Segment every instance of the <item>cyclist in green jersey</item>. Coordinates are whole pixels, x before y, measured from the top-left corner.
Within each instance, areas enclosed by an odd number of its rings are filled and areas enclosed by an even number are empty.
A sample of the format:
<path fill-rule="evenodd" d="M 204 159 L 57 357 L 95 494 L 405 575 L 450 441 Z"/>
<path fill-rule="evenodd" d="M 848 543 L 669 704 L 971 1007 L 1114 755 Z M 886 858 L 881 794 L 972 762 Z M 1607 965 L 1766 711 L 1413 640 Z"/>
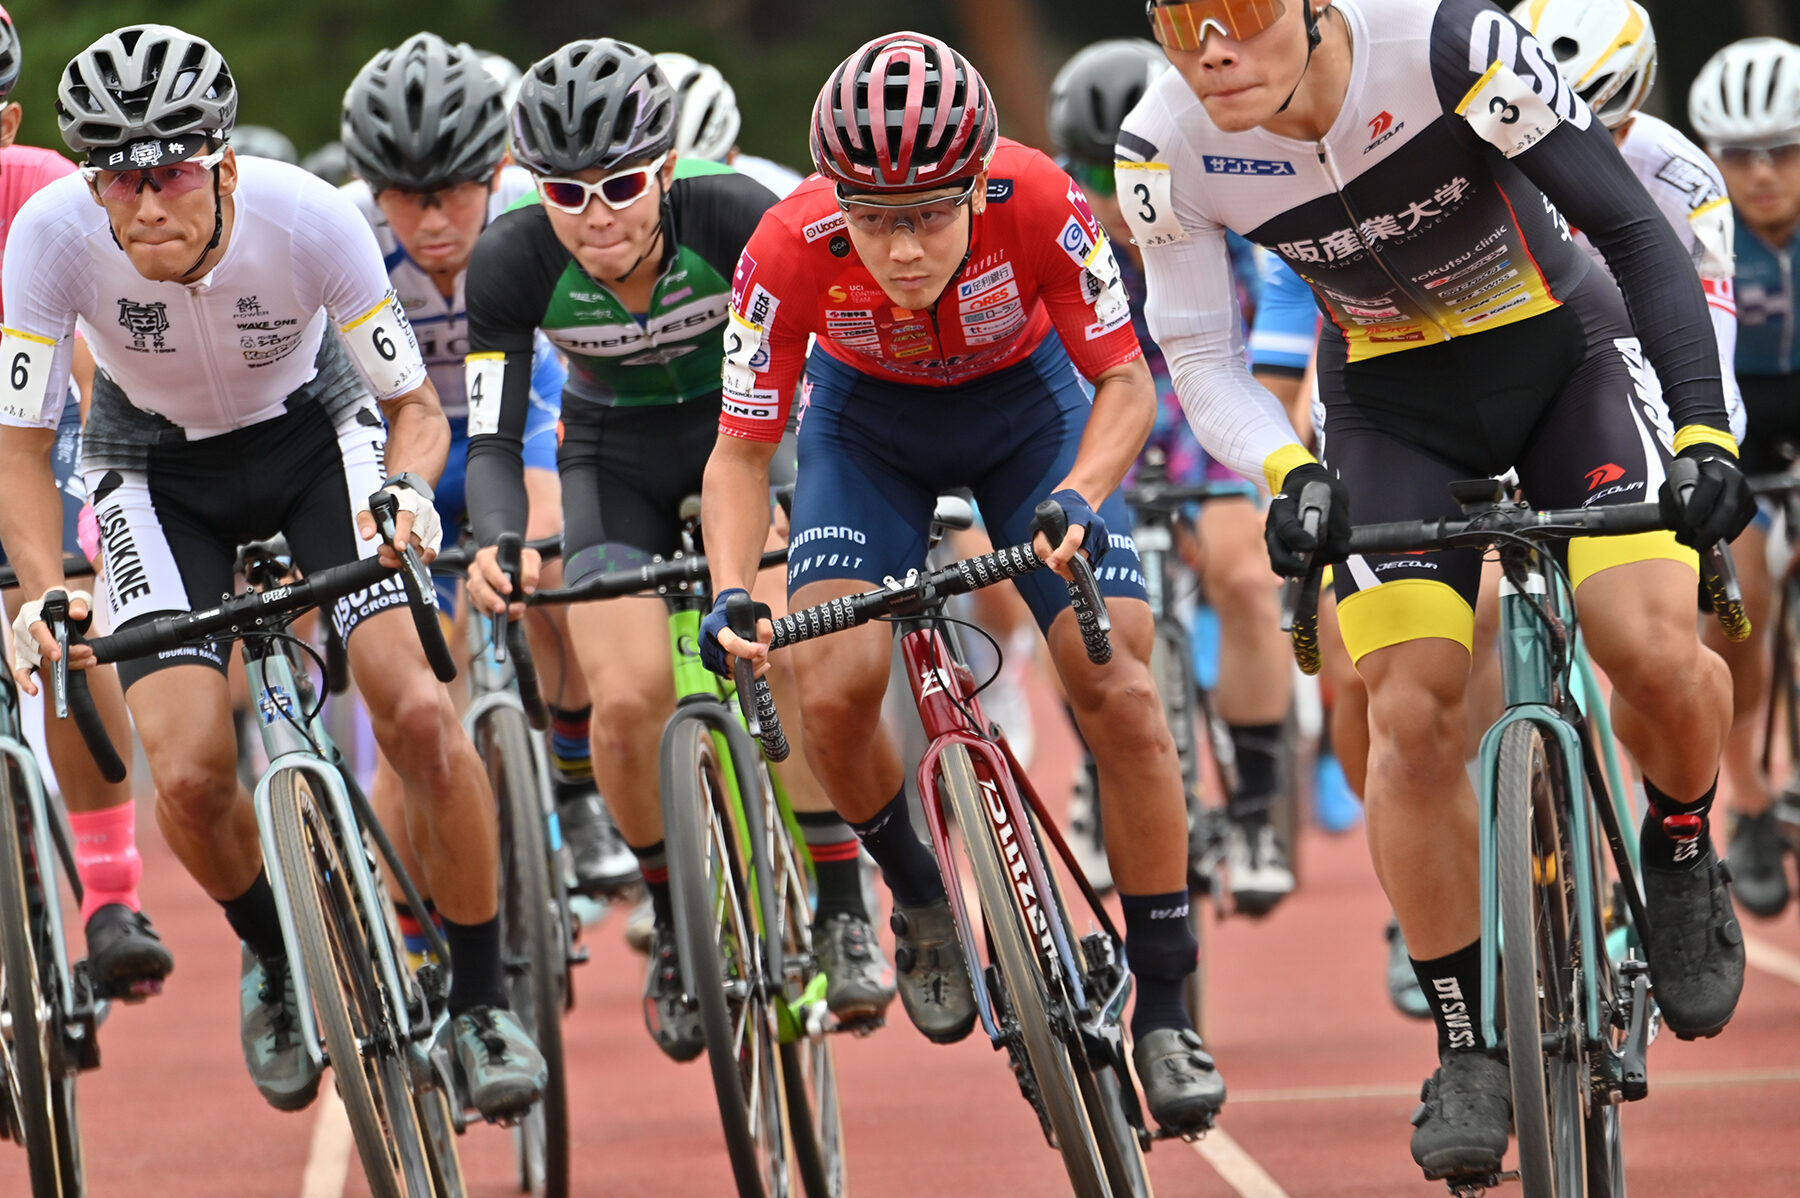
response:
<path fill-rule="evenodd" d="M 468 510 L 483 548 L 470 575 L 470 601 L 482 610 L 502 611 L 508 586 L 495 565 L 492 544 L 502 532 L 523 530 L 527 514 L 521 460 L 534 333 L 541 329 L 569 360 L 558 465 L 563 489 L 565 579 L 571 586 L 598 572 L 673 554 L 680 546 L 682 499 L 697 494 L 719 422 L 724 330 L 735 263 L 774 195 L 723 164 L 678 159 L 673 151 L 678 109 L 674 91 L 651 55 L 629 43 L 601 39 L 571 43 L 530 68 L 510 114 L 513 155 L 534 176 L 541 203 L 527 203 L 494 221 L 477 242 L 465 286 L 470 328 Z M 570 608 L 572 644 L 594 700 L 592 726 L 594 773 L 619 828 L 639 859 L 656 918 L 644 1012 L 654 1040 L 674 1060 L 691 1060 L 705 1047 L 697 1012 L 685 1004 L 673 933 L 657 775 L 660 732 L 674 704 L 664 605 L 657 598 L 630 598 Z M 827 1003 L 841 1018 L 878 1014 L 893 998 L 892 977 L 864 911 L 853 835 L 808 774 L 791 764 L 783 775 L 818 870 L 817 944 L 829 984 Z M 523 585 L 535 587 L 538 561 L 528 550 Z M 769 600 L 781 596 L 779 574 L 770 579 Z"/>

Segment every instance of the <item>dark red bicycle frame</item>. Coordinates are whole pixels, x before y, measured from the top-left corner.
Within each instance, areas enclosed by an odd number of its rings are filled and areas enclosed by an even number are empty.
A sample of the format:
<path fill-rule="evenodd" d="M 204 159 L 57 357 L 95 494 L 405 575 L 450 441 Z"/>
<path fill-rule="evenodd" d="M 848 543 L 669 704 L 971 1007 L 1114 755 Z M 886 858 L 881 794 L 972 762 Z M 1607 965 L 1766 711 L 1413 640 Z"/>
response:
<path fill-rule="evenodd" d="M 923 728 L 931 741 L 918 766 L 917 784 L 935 855 L 938 860 L 972 981 L 982 977 L 982 963 L 936 783 L 936 766 L 943 749 L 954 745 L 968 749 L 989 822 L 985 831 L 994 837 L 1013 884 L 1011 894 L 1028 928 L 1033 929 L 1042 960 L 1062 974 L 1077 1017 L 1088 1008 L 1077 950 L 1055 907 L 1048 871 L 1025 815 L 1028 807 L 1097 915 L 1105 932 L 1117 942 L 1117 933 L 1086 877 L 1078 869 L 1060 832 L 1003 739 L 990 740 L 970 730 L 968 715 L 983 729 L 988 723 L 981 713 L 971 672 L 954 661 L 939 629 L 909 621 L 901 638 L 901 653 Z M 984 985 L 974 987 L 983 1025 L 996 1046 L 1004 1040 Z M 963 829 L 965 836 L 980 834 L 977 829 Z"/>

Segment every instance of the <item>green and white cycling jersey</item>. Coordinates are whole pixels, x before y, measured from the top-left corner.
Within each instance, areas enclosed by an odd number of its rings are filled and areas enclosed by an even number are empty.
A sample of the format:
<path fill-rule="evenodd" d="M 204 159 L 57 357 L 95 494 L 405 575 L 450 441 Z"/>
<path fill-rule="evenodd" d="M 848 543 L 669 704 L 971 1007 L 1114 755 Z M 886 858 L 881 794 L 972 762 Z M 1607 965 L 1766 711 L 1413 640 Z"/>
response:
<path fill-rule="evenodd" d="M 526 414 L 532 340 L 539 329 L 567 358 L 569 373 L 563 396 L 565 422 L 580 421 L 584 404 L 617 407 L 675 404 L 719 396 L 723 361 L 723 336 L 739 254 L 776 196 L 760 184 L 722 164 L 681 158 L 664 202 L 662 266 L 646 312 L 631 313 L 606 284 L 589 276 L 557 238 L 536 195 L 522 199 L 484 231 L 471 258 L 464 290 L 469 318 L 470 517 L 483 543 L 524 524 L 525 498 L 517 463 Z"/>

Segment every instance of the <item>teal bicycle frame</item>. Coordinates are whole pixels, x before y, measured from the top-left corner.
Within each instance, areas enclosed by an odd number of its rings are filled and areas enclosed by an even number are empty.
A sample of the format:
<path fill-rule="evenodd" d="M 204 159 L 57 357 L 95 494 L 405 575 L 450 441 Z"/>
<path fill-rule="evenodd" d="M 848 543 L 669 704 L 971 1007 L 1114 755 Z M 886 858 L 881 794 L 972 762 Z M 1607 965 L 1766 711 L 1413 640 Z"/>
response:
<path fill-rule="evenodd" d="M 1556 745 L 1571 800 L 1575 901 L 1581 944 L 1604 942 L 1595 922 L 1601 880 L 1595 872 L 1593 813 L 1588 802 L 1580 733 L 1559 711 L 1558 697 L 1571 695 L 1586 718 L 1607 775 L 1608 789 L 1621 829 L 1636 826 L 1631 801 L 1619 775 L 1612 734 L 1597 680 L 1578 637 L 1571 638 L 1571 666 L 1555 677 L 1550 656 L 1550 634 L 1530 602 L 1508 577 L 1500 581 L 1500 650 L 1505 711 L 1483 736 L 1478 799 L 1482 947 L 1481 968 L 1482 1036 L 1489 1051 L 1502 1047 L 1495 1023 L 1501 945 L 1495 836 L 1498 755 L 1505 729 L 1520 721 L 1535 723 L 1547 742 Z M 1559 587 L 1551 587 L 1539 552 L 1533 552 L 1525 581 L 1526 590 L 1567 626 L 1572 624 L 1569 596 Z M 1598 970 L 1583 969 L 1582 1043 L 1592 1043 L 1603 1026 Z M 1624 837 L 1634 871 L 1638 865 L 1635 839 Z"/>

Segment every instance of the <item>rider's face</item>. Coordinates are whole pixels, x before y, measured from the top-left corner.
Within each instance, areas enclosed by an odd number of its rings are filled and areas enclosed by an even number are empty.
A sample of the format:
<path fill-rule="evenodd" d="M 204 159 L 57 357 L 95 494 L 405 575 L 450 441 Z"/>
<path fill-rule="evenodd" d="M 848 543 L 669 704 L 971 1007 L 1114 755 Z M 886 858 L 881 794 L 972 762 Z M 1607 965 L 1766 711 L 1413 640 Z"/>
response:
<path fill-rule="evenodd" d="M 661 223 L 663 199 L 673 181 L 676 160 L 671 154 L 661 169 L 660 178 L 626 207 L 616 210 L 598 197 L 590 198 L 583 212 L 575 215 L 547 203 L 543 205 L 558 240 L 592 278 L 609 281 L 622 279 L 643 263 L 655 267 L 657 255 L 652 253 Z M 567 177 L 587 183 L 597 183 L 620 168 L 590 168 Z"/>
<path fill-rule="evenodd" d="M 1717 148 L 1714 152 L 1735 210 L 1753 230 L 1768 235 L 1791 231 L 1800 221 L 1800 142 L 1759 151 L 1749 151 L 1728 147 Z"/>
<path fill-rule="evenodd" d="M 209 184 L 176 194 L 145 185 L 124 198 L 105 198 L 91 190 L 95 202 L 104 208 L 116 239 L 137 271 L 151 281 L 180 281 L 202 256 L 215 231 L 215 187 Z M 214 172 L 220 201 L 234 193 L 238 177 L 234 153 L 228 146 Z"/>
<path fill-rule="evenodd" d="M 928 309 L 935 304 L 962 263 L 969 248 L 972 218 L 985 210 L 986 173 L 982 173 L 960 203 L 949 203 L 965 193 L 965 186 L 932 189 L 913 194 L 881 197 L 884 204 L 897 204 L 903 207 L 887 209 L 850 203 L 845 226 L 857 256 L 896 306 L 916 311 Z M 941 208 L 943 219 L 935 215 Z"/>
<path fill-rule="evenodd" d="M 473 247 L 486 222 L 492 180 L 465 181 L 425 193 L 389 187 L 375 194 L 376 202 L 408 256 L 429 273 L 455 275 L 466 267 Z"/>
<path fill-rule="evenodd" d="M 1305 69 L 1308 55 L 1302 5 L 1316 0 L 1289 0 L 1279 18 L 1269 27 L 1242 41 L 1235 41 L 1218 32 L 1210 32 L 1199 50 L 1164 49 L 1169 59 L 1203 105 L 1214 124 L 1223 132 L 1242 132 L 1263 125 L 1277 115 Z"/>

